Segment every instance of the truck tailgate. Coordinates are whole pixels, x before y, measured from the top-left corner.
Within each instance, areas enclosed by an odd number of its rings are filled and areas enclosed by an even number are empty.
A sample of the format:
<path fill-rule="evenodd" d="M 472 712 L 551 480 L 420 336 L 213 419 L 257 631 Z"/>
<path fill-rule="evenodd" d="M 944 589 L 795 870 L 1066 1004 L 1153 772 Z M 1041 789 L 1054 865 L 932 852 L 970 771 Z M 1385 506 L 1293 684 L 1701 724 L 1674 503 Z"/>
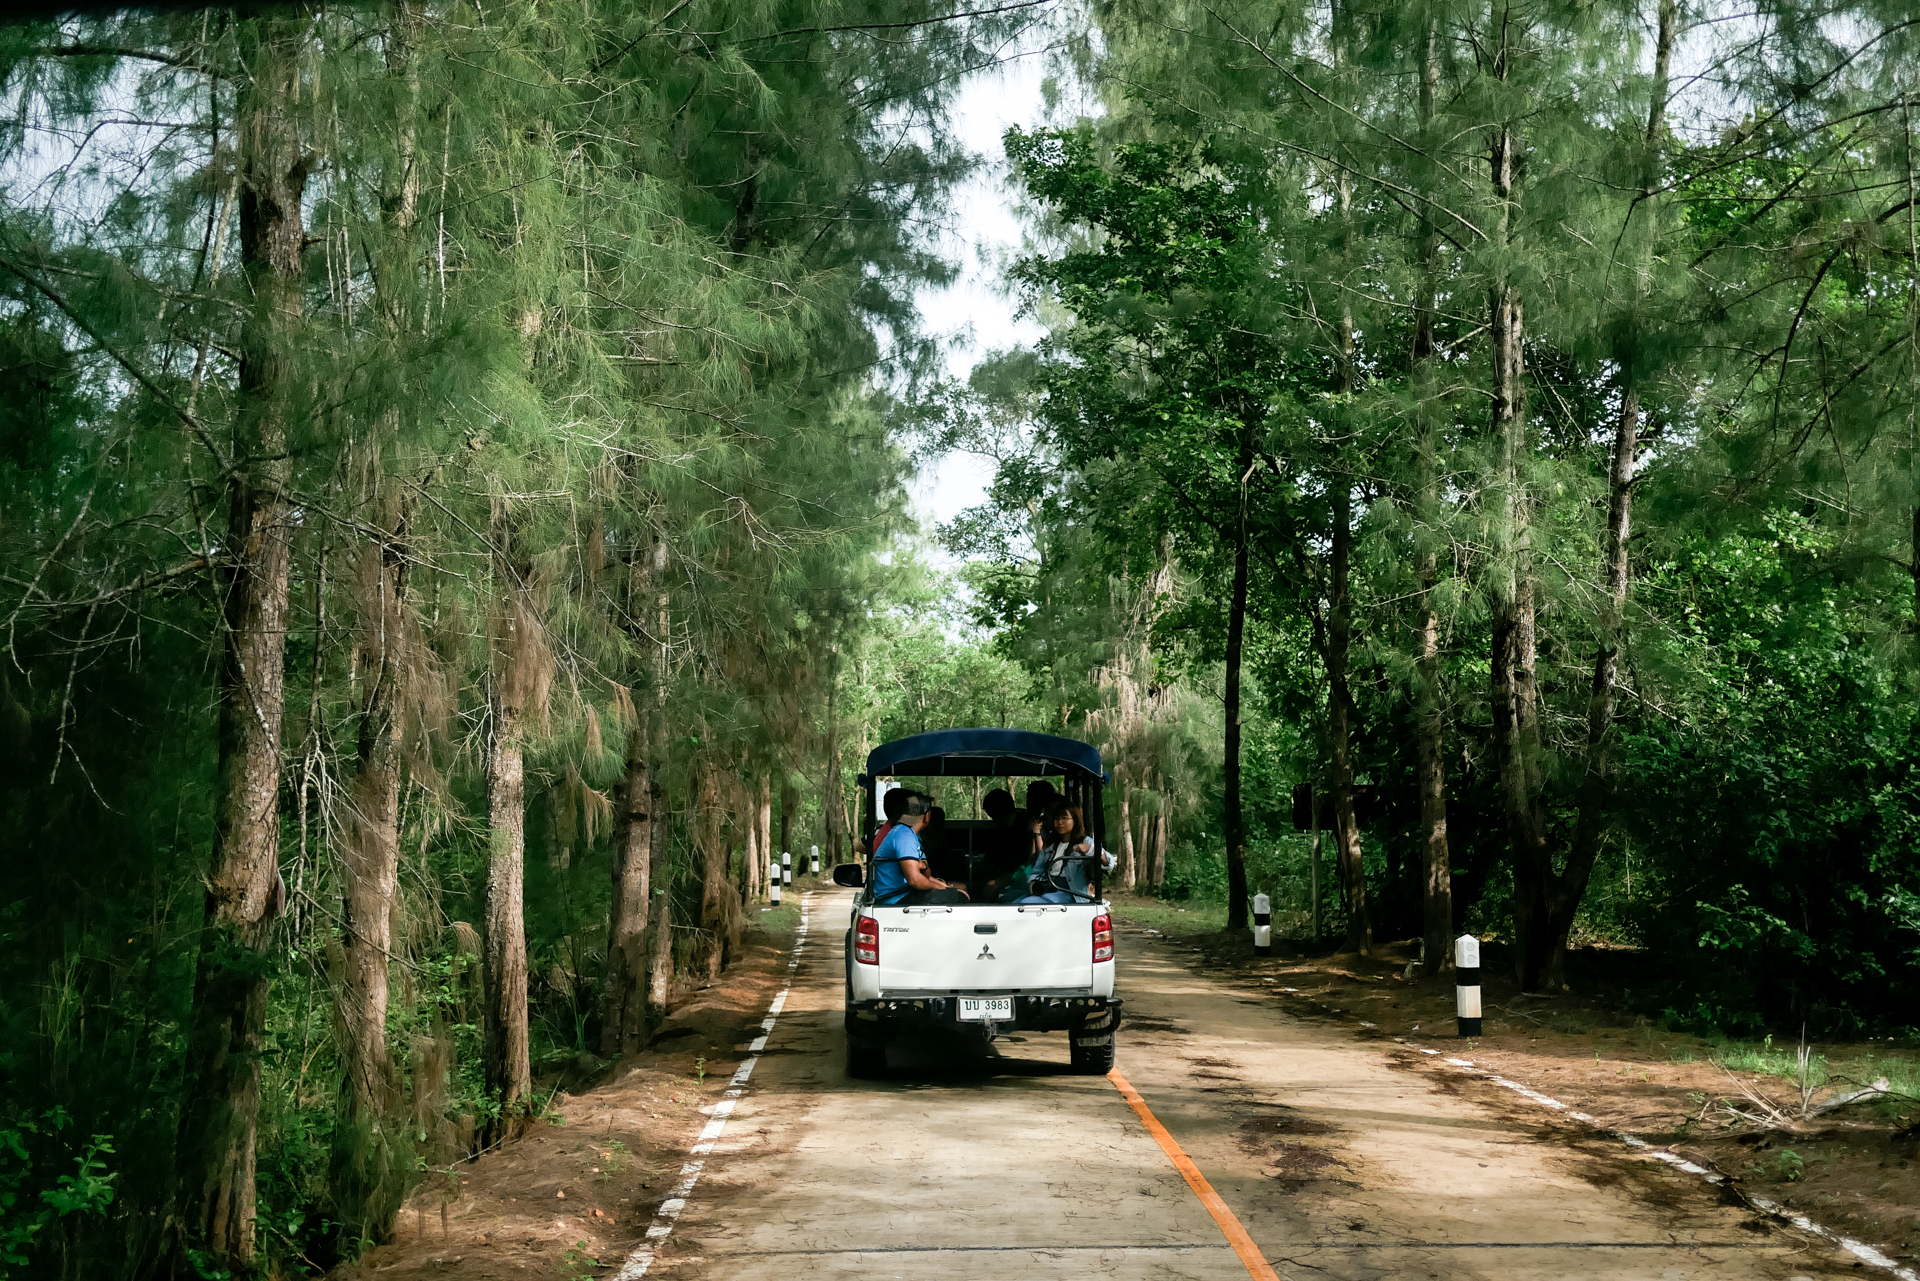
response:
<path fill-rule="evenodd" d="M 1091 927 L 1100 909 L 1090 906 L 971 906 L 882 908 L 872 910 L 880 925 L 880 988 L 883 993 L 1024 992 L 1090 989 L 1094 980 Z"/>

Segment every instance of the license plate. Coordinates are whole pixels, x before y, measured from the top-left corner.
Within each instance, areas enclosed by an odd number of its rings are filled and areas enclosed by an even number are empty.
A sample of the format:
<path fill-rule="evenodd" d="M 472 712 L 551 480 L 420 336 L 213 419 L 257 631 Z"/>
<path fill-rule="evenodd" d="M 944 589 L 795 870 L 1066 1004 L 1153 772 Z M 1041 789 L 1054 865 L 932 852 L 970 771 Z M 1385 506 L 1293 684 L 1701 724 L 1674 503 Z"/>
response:
<path fill-rule="evenodd" d="M 1013 998 L 982 999 L 960 998 L 958 1018 L 962 1021 L 1011 1021 L 1013 1017 Z"/>

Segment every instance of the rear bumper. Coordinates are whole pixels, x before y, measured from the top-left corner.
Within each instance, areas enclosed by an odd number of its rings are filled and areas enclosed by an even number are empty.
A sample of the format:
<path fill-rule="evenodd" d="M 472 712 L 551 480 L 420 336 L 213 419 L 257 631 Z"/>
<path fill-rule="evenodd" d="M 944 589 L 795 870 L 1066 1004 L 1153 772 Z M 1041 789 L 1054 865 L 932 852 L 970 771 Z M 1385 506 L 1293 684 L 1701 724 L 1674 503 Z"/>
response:
<path fill-rule="evenodd" d="M 952 1031 L 990 1029 L 995 1032 L 1067 1030 L 1104 1039 L 1120 1026 L 1122 999 L 1106 996 L 1075 996 L 1015 996 L 1013 1020 L 988 1023 L 969 1021 L 963 1024 L 958 1018 L 959 1001 L 954 997 L 885 998 L 847 1003 L 847 1021 L 849 1032 L 864 1031 L 876 1036 L 890 1036 L 896 1033 L 940 1029 Z"/>

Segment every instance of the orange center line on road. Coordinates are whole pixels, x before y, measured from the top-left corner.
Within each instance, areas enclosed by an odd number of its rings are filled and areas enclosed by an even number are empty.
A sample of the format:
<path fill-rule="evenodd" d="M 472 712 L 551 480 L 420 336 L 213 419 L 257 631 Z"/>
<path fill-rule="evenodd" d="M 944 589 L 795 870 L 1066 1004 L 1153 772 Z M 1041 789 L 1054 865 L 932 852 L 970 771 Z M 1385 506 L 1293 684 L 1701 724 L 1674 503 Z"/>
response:
<path fill-rule="evenodd" d="M 1142 1121 L 1216 1223 L 1254 1281 L 1280 1281 L 1244 1227 L 1172 1136 L 1153 1114 L 1144 1100 L 1118 1069 L 1108 1072 L 1108 1077 Z"/>

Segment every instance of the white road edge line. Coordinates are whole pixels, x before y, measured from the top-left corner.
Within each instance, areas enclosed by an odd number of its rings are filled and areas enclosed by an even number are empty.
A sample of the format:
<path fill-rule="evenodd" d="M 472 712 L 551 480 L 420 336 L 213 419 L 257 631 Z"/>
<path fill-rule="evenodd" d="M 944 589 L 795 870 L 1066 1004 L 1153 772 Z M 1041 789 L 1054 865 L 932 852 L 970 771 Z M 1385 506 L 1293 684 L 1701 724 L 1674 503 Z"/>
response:
<path fill-rule="evenodd" d="M 1440 1051 L 1421 1046 L 1401 1037 L 1392 1038 L 1397 1043 L 1438 1059 L 1466 1074 L 1478 1076 L 1517 1093 L 1540 1106 L 1564 1112 L 1568 1117 L 1587 1124 L 1640 1152 L 1714 1184 L 1726 1183 L 1726 1177 L 1668 1151 L 1660 1150 L 1638 1136 L 1600 1126 L 1593 1117 L 1523 1085 L 1479 1067 L 1468 1060 L 1443 1055 Z M 1870 1245 L 1839 1234 L 1766 1198 L 1740 1193 L 1750 1204 L 1770 1215 L 1831 1242 L 1863 1262 L 1890 1272 L 1901 1281 L 1920 1281 L 1920 1272 L 1907 1268 Z"/>
<path fill-rule="evenodd" d="M 724 1131 L 725 1125 L 747 1085 L 788 998 L 808 935 L 810 902 L 813 892 L 809 891 L 799 899 L 800 917 L 787 970 L 787 985 L 775 995 L 760 1026 L 761 1034 L 749 1045 L 749 1051 L 732 1076 L 724 1098 L 713 1106 L 707 1123 L 688 1152 L 691 1159 L 681 1167 L 680 1178 L 660 1206 L 641 1243 L 630 1254 L 613 1281 L 640 1281 L 647 1273 L 659 1247 L 671 1233 L 699 1179 L 706 1158 Z"/>

